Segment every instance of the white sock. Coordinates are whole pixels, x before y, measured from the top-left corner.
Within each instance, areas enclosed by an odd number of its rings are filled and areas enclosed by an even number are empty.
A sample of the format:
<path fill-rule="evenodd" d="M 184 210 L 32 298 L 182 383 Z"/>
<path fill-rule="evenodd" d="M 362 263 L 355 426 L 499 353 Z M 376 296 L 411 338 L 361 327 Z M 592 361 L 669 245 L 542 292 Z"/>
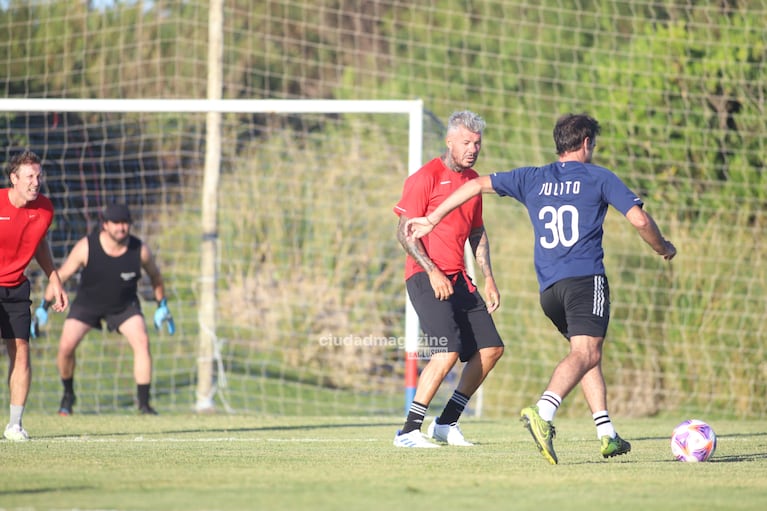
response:
<path fill-rule="evenodd" d="M 22 425 L 22 417 L 24 410 L 24 406 L 18 405 L 10 405 L 10 416 L 9 425 L 15 425 L 17 424 L 20 428 Z"/>
<path fill-rule="evenodd" d="M 545 391 L 537 403 L 538 412 L 542 419 L 549 421 L 553 421 L 555 415 L 558 408 L 562 402 L 562 398 L 553 392 Z"/>
<path fill-rule="evenodd" d="M 593 414 L 594 423 L 595 423 L 597 431 L 597 438 L 600 439 L 604 436 L 608 436 L 613 439 L 616 435 L 616 432 L 608 414 L 608 413 L 605 409 L 604 411 L 600 411 Z"/>

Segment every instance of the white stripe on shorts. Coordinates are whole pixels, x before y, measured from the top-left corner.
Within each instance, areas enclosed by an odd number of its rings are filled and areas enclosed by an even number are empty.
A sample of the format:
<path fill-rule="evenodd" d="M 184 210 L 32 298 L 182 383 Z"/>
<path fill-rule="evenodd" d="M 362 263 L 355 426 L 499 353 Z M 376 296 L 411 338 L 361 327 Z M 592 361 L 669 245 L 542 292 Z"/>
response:
<path fill-rule="evenodd" d="M 602 317 L 604 316 L 605 295 L 604 290 L 604 276 L 600 275 L 594 275 L 594 287 L 593 306 L 592 313 L 597 316 Z"/>

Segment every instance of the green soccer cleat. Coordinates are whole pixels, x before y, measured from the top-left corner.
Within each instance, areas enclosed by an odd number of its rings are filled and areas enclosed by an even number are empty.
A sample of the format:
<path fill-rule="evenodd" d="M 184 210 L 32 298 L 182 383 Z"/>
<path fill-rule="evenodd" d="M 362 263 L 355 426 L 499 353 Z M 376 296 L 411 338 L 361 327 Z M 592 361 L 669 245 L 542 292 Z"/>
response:
<path fill-rule="evenodd" d="M 559 463 L 553 447 L 552 441 L 556 435 L 554 426 L 551 421 L 546 421 L 539 416 L 537 405 L 531 407 L 523 408 L 520 413 L 520 419 L 523 424 L 530 432 L 535 442 L 538 449 L 547 461 L 553 465 Z"/>
<path fill-rule="evenodd" d="M 631 451 L 631 444 L 616 434 L 615 438 L 612 438 L 606 435 L 601 437 L 601 453 L 604 458 L 607 458 L 625 454 Z"/>

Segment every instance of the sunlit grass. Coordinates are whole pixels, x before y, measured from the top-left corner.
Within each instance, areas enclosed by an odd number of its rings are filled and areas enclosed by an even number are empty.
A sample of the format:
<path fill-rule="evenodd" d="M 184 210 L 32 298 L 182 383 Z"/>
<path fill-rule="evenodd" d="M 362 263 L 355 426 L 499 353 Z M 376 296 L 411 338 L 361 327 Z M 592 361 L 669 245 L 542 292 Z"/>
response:
<path fill-rule="evenodd" d="M 767 433 L 762 422 L 710 420 L 719 435 L 719 447 L 709 463 L 687 464 L 672 460 L 668 439 L 676 421 L 669 419 L 622 420 L 618 425 L 621 435 L 633 443 L 632 453 L 606 461 L 600 456 L 591 418 L 557 420 L 558 435 L 555 444 L 561 464 L 552 467 L 538 454 L 528 434 L 517 421 L 464 420 L 463 429 L 468 439 L 478 442 L 474 448 L 444 448 L 424 451 L 393 448 L 391 440 L 402 419 L 395 417 L 278 417 L 267 415 L 203 415 L 167 414 L 156 417 L 116 414 L 62 418 L 54 415 L 29 414 L 24 421 L 34 440 L 24 444 L 0 442 L 5 474 L 0 484 L 0 500 L 4 509 L 129 509 L 133 510 L 340 509 L 385 509 L 427 506 L 435 501 L 445 501 L 454 509 L 469 504 L 476 509 L 566 509 L 575 511 L 618 507 L 627 511 L 653 509 L 762 510 L 767 502 Z"/>

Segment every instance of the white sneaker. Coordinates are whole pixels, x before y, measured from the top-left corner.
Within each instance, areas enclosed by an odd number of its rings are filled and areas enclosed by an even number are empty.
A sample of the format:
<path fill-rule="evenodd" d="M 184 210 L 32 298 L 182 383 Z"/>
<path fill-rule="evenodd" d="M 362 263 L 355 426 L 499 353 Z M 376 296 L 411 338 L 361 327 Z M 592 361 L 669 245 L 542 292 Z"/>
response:
<path fill-rule="evenodd" d="M 440 442 L 446 443 L 453 446 L 472 446 L 475 445 L 465 440 L 458 423 L 447 424 L 443 425 L 437 423 L 435 418 L 428 427 L 427 432 L 427 436 Z"/>
<path fill-rule="evenodd" d="M 5 429 L 4 433 L 4 437 L 8 440 L 18 442 L 23 442 L 29 440 L 29 435 L 22 427 L 17 424 L 12 425 L 8 424 Z"/>
<path fill-rule="evenodd" d="M 393 445 L 396 447 L 421 448 L 438 448 L 440 446 L 429 441 L 423 435 L 420 430 L 414 430 L 405 434 L 400 434 L 399 430 L 394 438 Z"/>

